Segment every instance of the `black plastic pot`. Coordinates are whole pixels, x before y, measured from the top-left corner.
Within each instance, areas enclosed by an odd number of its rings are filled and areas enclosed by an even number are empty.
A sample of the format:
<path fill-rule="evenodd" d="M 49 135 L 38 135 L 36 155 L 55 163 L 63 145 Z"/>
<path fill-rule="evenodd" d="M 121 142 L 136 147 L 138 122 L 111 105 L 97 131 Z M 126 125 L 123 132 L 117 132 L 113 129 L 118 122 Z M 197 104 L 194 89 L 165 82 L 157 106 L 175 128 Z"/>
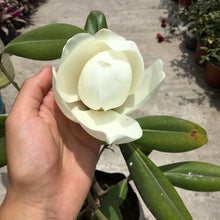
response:
<path fill-rule="evenodd" d="M 129 183 L 128 185 L 128 190 L 126 199 L 123 202 L 119 208 L 124 219 L 135 220 L 139 220 L 140 216 L 141 209 L 139 205 L 139 201 L 137 196 Z M 95 176 L 98 182 L 103 190 L 110 189 L 119 182 L 124 179 L 125 179 L 125 175 L 121 173 L 108 173 L 101 171 L 96 170 L 95 172 Z M 79 220 L 90 220 L 91 218 L 91 212 L 88 210 L 83 213 L 78 219 Z M 93 195 L 93 199 L 100 202 L 96 202 L 98 203 L 101 202 L 105 197 L 108 194 L 101 196 L 97 197 L 97 195 Z M 87 204 L 85 202 L 84 206 L 81 211 L 88 209 L 86 208 Z"/>
<path fill-rule="evenodd" d="M 185 44 L 187 49 L 194 51 L 196 50 L 197 42 L 195 35 L 189 31 L 192 29 L 192 23 L 189 23 L 187 26 L 185 36 Z"/>

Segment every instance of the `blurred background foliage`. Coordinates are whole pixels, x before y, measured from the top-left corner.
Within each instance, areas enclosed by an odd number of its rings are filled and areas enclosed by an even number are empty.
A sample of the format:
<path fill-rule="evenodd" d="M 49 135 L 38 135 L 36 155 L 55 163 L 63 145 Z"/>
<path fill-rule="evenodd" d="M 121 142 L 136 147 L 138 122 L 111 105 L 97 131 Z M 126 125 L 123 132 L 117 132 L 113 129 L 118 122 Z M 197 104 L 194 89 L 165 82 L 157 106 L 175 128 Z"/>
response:
<path fill-rule="evenodd" d="M 31 14 L 32 13 L 37 9 L 40 3 L 45 2 L 45 0 L 0 0 L 0 37 L 3 42 L 5 45 L 17 36 L 18 36 L 18 34 L 17 30 L 27 25 L 29 19 Z"/>

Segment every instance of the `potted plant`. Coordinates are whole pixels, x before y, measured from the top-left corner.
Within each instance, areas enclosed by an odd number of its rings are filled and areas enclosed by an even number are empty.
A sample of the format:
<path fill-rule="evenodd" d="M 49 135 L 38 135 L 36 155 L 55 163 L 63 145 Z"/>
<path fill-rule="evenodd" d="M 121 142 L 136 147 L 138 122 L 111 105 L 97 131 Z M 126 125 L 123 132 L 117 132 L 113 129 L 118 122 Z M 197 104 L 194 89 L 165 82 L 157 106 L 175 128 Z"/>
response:
<path fill-rule="evenodd" d="M 174 9 L 168 17 L 169 31 L 172 35 L 175 32 L 179 32 L 180 34 L 184 33 L 185 43 L 187 49 L 194 50 L 196 49 L 197 42 L 195 34 L 193 32 L 194 25 L 190 19 L 192 9 L 195 3 L 193 1 L 190 7 L 189 5 L 189 8 L 187 8 L 182 5 L 180 5 L 176 8 L 174 8 Z"/>
<path fill-rule="evenodd" d="M 215 88 L 220 88 L 220 66 L 218 65 L 213 64 L 215 63 L 209 62 L 208 62 L 206 67 L 205 80 L 208 85 Z M 219 59 L 218 63 L 220 61 Z"/>
<path fill-rule="evenodd" d="M 2 0 L 4 1 L 0 1 L 0 37 L 2 41 L 3 41 L 5 45 L 15 38 L 15 37 L 19 35 L 19 34 L 16 29 L 19 29 L 23 27 L 27 24 L 28 18 L 27 16 L 32 12 L 34 8 L 38 6 L 39 2 L 38 1 L 30 0 Z"/>
<path fill-rule="evenodd" d="M 24 26 L 26 23 L 26 21 L 20 17 L 23 15 L 24 8 L 22 6 L 21 7 L 17 1 L 1 1 L 0 4 L 0 15 L 1 13 L 0 20 L 0 36 L 5 45 L 6 44 L 11 40 L 15 38 L 17 34 L 16 33 L 16 28 L 18 28 Z"/>
<path fill-rule="evenodd" d="M 220 87 L 220 37 L 219 35 L 217 39 L 216 37 L 214 41 L 210 40 L 209 39 L 211 46 L 208 47 L 210 48 L 206 48 L 207 52 L 207 55 L 201 58 L 207 60 L 207 63 L 205 75 L 205 80 L 209 86 L 216 88 Z"/>
<path fill-rule="evenodd" d="M 207 50 L 211 44 L 209 43 L 214 40 L 216 39 L 214 38 L 218 35 L 219 31 L 219 18 L 220 0 L 212 0 L 208 1 L 200 0 L 202 1 L 198 1 L 193 5 L 189 8 L 188 15 L 189 15 L 188 20 L 192 22 L 192 32 L 195 36 L 198 42 L 196 51 L 195 58 L 196 63 L 201 64 L 206 67 L 206 61 L 205 59 L 201 59 L 202 57 L 207 55 Z"/>
<path fill-rule="evenodd" d="M 102 156 L 102 152 L 107 148 L 113 149 L 116 148 L 120 150 L 129 170 L 129 175 L 114 178 L 110 174 L 110 187 L 102 184 L 103 180 L 109 179 L 108 175 L 104 175 L 97 172 L 96 173 L 92 186 L 84 205 L 77 219 L 79 219 L 87 210 L 91 210 L 92 214 L 89 219 L 123 219 L 123 211 L 122 206 L 126 208 L 127 214 L 134 205 L 129 206 L 125 204 L 129 193 L 129 182 L 133 181 L 139 194 L 148 208 L 156 219 L 193 219 L 174 187 L 175 186 L 189 190 L 200 191 L 220 191 L 220 181 L 219 179 L 220 167 L 215 165 L 199 162 L 191 161 L 169 164 L 159 167 L 148 157 L 153 150 L 172 153 L 178 153 L 190 151 L 200 147 L 208 142 L 206 131 L 198 125 L 182 119 L 169 116 L 149 116 L 137 119 L 143 134 L 140 138 L 132 142 L 120 143 L 116 146 L 109 145 L 104 143 L 98 157 Z M 107 28 L 107 24 L 104 15 L 100 12 L 96 11 L 92 11 L 88 17 L 84 30 L 72 25 L 60 24 L 55 24 L 49 25 L 35 29 L 24 34 L 8 44 L 1 53 L 10 53 L 15 55 L 33 59 L 46 60 L 51 60 L 60 58 L 62 49 L 67 40 L 75 34 L 88 32 L 91 36 L 103 28 Z M 5 140 L 5 135 L 4 128 L 7 115 L 0 115 L 0 156 L 0 166 L 6 165 Z M 54 49 L 51 53 L 51 47 L 45 39 L 53 39 Z M 96 203 L 97 194 L 100 202 Z M 130 215 L 124 219 L 132 219 Z M 2 71 L 8 75 L 3 67 Z M 113 178 L 117 181 L 112 182 Z M 133 218 L 138 220 L 138 217 Z"/>
<path fill-rule="evenodd" d="M 220 53 L 220 0 L 215 0 L 217 1 L 210 1 L 209 3 L 210 5 L 205 9 L 207 9 L 206 13 L 202 14 L 200 19 L 199 20 L 203 21 L 203 25 L 200 26 L 200 33 L 201 50 L 205 51 L 206 52 L 202 54 L 200 60 L 197 56 L 198 61 L 203 64 L 203 65 L 207 63 L 205 78 L 207 84 L 213 87 L 220 87 Z"/>

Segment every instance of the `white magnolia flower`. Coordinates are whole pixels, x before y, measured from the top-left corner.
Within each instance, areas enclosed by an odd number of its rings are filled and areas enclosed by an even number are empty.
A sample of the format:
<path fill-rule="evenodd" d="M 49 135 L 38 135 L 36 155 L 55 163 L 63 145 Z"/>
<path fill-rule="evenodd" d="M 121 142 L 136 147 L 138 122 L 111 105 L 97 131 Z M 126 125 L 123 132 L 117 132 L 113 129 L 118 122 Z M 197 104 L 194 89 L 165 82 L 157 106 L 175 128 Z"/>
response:
<path fill-rule="evenodd" d="M 156 93 L 165 77 L 162 67 L 162 62 L 159 58 L 144 71 L 144 66 L 143 59 L 136 45 L 133 41 L 129 41 L 107 29 L 102 29 L 93 36 L 87 33 L 80 33 L 69 39 L 63 50 L 61 61 L 58 71 L 53 70 L 53 89 L 55 98 L 58 105 L 66 117 L 78 123 L 91 135 L 98 139 L 106 142 L 110 144 L 113 143 L 119 144 L 134 141 L 142 136 L 142 130 L 137 121 L 127 115 L 148 102 Z"/>

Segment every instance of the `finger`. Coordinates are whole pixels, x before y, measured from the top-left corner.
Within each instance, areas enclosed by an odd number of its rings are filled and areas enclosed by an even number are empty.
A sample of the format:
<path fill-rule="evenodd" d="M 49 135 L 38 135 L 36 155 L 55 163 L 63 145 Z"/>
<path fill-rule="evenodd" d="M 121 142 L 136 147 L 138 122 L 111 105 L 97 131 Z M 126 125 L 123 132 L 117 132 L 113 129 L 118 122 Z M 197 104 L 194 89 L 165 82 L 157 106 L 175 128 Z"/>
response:
<path fill-rule="evenodd" d="M 11 113 L 12 114 L 15 112 L 19 117 L 22 115 L 28 118 L 33 117 L 38 115 L 38 112 L 43 98 L 51 88 L 52 86 L 52 68 L 49 66 L 45 66 L 39 73 L 32 77 L 28 79 L 24 82 L 20 91 L 13 106 Z"/>

